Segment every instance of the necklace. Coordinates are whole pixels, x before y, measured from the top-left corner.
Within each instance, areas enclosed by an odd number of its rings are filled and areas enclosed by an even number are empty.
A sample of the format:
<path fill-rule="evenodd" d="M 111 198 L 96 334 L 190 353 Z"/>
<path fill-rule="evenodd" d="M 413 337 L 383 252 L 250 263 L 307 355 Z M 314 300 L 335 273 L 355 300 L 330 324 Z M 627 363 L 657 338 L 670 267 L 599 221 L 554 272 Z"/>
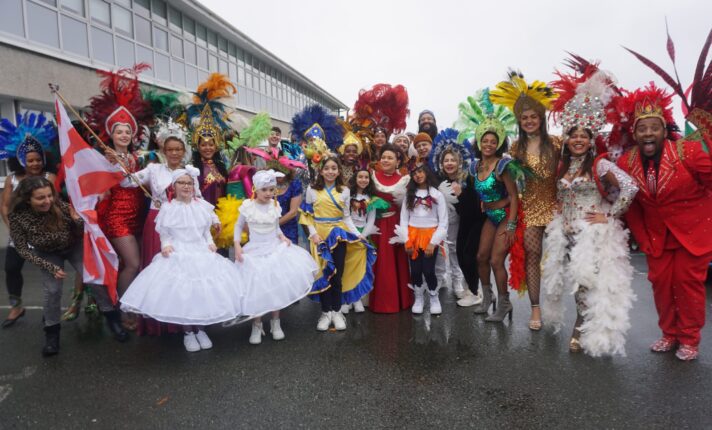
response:
<path fill-rule="evenodd" d="M 573 177 L 574 176 L 581 170 L 583 162 L 584 162 L 585 156 L 580 156 L 576 157 L 572 156 L 570 160 L 570 164 L 567 171 L 567 174 Z"/>

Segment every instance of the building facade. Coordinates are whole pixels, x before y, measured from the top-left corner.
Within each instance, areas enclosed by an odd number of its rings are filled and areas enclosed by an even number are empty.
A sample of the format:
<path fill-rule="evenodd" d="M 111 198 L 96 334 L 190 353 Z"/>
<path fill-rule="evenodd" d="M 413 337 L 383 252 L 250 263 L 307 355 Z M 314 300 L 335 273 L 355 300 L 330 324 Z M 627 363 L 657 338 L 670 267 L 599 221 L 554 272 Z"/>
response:
<path fill-rule="evenodd" d="M 193 91 L 210 73 L 219 72 L 228 76 L 238 87 L 237 106 L 247 118 L 260 111 L 269 112 L 274 122 L 285 130 L 293 115 L 307 105 L 317 103 L 337 113 L 347 108 L 343 103 L 255 42 L 195 0 L 2 0 L 3 9 L 0 21 L 0 116 L 10 117 L 28 110 L 52 112 L 52 97 L 47 86 L 50 82 L 59 84 L 63 95 L 74 105 L 80 107 L 87 104 L 89 98 L 98 92 L 96 69 L 111 70 L 144 61 L 153 67 L 139 77 L 142 82 L 171 91 Z"/>

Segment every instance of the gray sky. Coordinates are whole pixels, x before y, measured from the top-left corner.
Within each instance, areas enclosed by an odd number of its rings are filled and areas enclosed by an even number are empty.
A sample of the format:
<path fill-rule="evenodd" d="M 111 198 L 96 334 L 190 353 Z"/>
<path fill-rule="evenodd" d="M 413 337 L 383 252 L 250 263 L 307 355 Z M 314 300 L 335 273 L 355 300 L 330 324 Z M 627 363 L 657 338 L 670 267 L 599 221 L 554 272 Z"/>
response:
<path fill-rule="evenodd" d="M 683 87 L 689 85 L 701 47 L 712 25 L 712 1 L 668 0 L 529 1 L 517 0 L 487 2 L 442 0 L 433 1 L 415 0 L 408 1 L 362 0 L 351 2 L 316 0 L 285 1 L 269 0 L 251 1 L 199 0 L 204 4 L 254 40 L 348 105 L 353 106 L 359 90 L 380 82 L 405 85 L 409 92 L 411 114 L 408 121 L 408 130 L 415 131 L 418 112 L 426 108 L 434 110 L 440 128 L 451 126 L 457 115 L 457 104 L 480 88 L 494 85 L 505 77 L 509 66 L 520 69 L 527 79 L 552 80 L 554 67 L 561 67 L 567 51 L 601 61 L 601 67 L 614 73 L 622 87 L 632 89 L 653 80 L 663 86 L 662 81 L 634 57 L 622 49 L 621 44 L 638 51 L 671 72 L 672 67 L 666 52 L 665 16 L 676 48 L 676 58 Z"/>

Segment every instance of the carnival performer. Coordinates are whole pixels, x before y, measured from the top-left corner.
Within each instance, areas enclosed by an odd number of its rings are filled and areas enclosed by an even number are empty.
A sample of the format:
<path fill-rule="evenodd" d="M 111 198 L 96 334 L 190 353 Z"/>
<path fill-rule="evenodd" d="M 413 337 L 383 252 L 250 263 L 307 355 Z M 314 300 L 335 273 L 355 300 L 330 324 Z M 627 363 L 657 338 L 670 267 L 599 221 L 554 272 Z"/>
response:
<path fill-rule="evenodd" d="M 61 201 L 52 183 L 42 176 L 32 176 L 24 179 L 19 185 L 13 196 L 9 215 L 10 235 L 20 256 L 40 268 L 44 296 L 43 317 L 45 336 L 45 344 L 42 350 L 44 356 L 56 355 L 59 351 L 60 341 L 61 304 L 63 280 L 66 276 L 63 263 L 68 260 L 77 273 L 83 272 L 82 220 L 68 203 Z M 127 333 L 122 329 L 119 312 L 115 310 L 105 286 L 95 286 L 93 292 L 100 310 L 104 314 L 109 328 L 116 340 L 123 342 L 128 339 Z"/>
<path fill-rule="evenodd" d="M 217 221 L 212 205 L 196 195 L 195 190 L 200 171 L 192 166 L 172 171 L 172 184 L 175 190 L 175 197 L 170 201 L 162 204 L 155 222 L 161 242 L 161 253 L 155 256 L 149 266 L 142 270 L 121 299 L 121 307 L 123 311 L 146 315 L 160 322 L 181 325 L 184 333 L 184 348 L 189 352 L 212 348 L 212 343 L 204 330 L 204 326 L 229 321 L 242 313 L 242 287 L 235 284 L 236 270 L 229 260 L 219 255 L 211 234 L 211 228 Z"/>
<path fill-rule="evenodd" d="M 614 93 L 612 77 L 594 66 L 583 76 L 558 73 L 560 79 L 550 85 L 560 94 L 552 111 L 564 131 L 564 144 L 557 182 L 559 211 L 547 228 L 544 242 L 542 310 L 545 324 L 553 326 L 557 332 L 563 325 L 564 308 L 561 295 L 573 293 L 576 304 L 576 319 L 569 343 L 569 351 L 573 353 L 583 352 L 595 357 L 606 355 L 625 355 L 625 335 L 630 326 L 628 315 L 635 297 L 631 286 L 633 273 L 628 254 L 628 232 L 619 219 L 632 202 L 638 189 L 633 180 L 603 154 L 596 158 L 594 142 L 606 121 L 605 108 L 610 102 Z"/>
<path fill-rule="evenodd" d="M 354 174 L 361 166 L 360 159 L 363 152 L 363 143 L 359 137 L 352 132 L 352 128 L 350 124 L 345 122 L 340 122 L 344 130 L 343 143 L 338 147 L 338 151 L 343 171 L 342 178 L 345 184 L 349 184 Z"/>
<path fill-rule="evenodd" d="M 47 170 L 46 152 L 58 134 L 53 124 L 42 114 L 27 113 L 23 115 L 17 114 L 15 124 L 4 118 L 0 123 L 0 159 L 7 159 L 9 167 L 12 173 L 7 176 L 5 180 L 0 208 L 3 222 L 9 228 L 9 214 L 12 201 L 12 194 L 23 179 L 31 177 L 43 177 L 54 183 L 55 175 Z M 10 237 L 5 255 L 5 279 L 11 308 L 7 317 L 1 324 L 2 328 L 8 328 L 14 325 L 18 319 L 25 315 L 25 309 L 22 304 L 23 277 L 22 270 L 25 261 L 19 254 Z"/>
<path fill-rule="evenodd" d="M 381 233 L 374 236 L 378 255 L 374 268 L 374 288 L 369 297 L 369 308 L 375 313 L 395 313 L 411 307 L 413 303 L 413 294 L 409 286 L 409 271 L 408 260 L 403 244 L 390 244 L 389 242 L 394 236 L 394 230 L 400 219 L 400 209 L 406 193 L 406 187 L 410 179 L 410 176 L 401 176 L 397 171 L 400 150 L 389 144 L 382 147 L 378 169 L 371 172 L 371 178 L 377 195 L 391 206 L 377 217 L 375 225 Z"/>
<path fill-rule="evenodd" d="M 457 241 L 460 219 L 456 209 L 458 198 L 462 191 L 462 184 L 467 175 L 468 168 L 473 159 L 473 155 L 469 143 L 465 141 L 461 145 L 457 141 L 459 132 L 451 127 L 442 131 L 436 136 L 430 156 L 429 163 L 437 177 L 439 184 L 437 188 L 444 195 L 444 200 L 441 204 L 446 205 L 448 212 L 448 235 L 443 247 L 445 253 L 443 258 L 437 260 L 436 269 L 439 284 L 445 287 L 451 287 L 458 300 L 464 298 L 467 290 L 464 285 L 464 277 L 457 258 Z"/>
<path fill-rule="evenodd" d="M 343 304 L 353 304 L 373 289 L 373 265 L 375 261 L 375 251 L 356 228 L 350 214 L 350 191 L 342 182 L 340 163 L 335 153 L 336 146 L 326 144 L 339 139 L 327 137 L 331 134 L 340 135 L 343 131 L 334 118 L 318 106 L 308 107 L 293 118 L 292 132 L 306 141 L 305 154 L 311 162 L 316 175 L 312 185 L 307 188 L 306 195 L 300 211 L 300 223 L 308 228 L 311 252 L 319 267 L 319 276 L 312 287 L 312 297 L 321 303 L 322 312 L 317 323 L 317 331 L 327 331 L 332 323 L 336 330 L 346 330 L 346 320 L 340 309 Z"/>
<path fill-rule="evenodd" d="M 144 127 L 153 120 L 151 106 L 141 96 L 138 79 L 138 75 L 150 67 L 145 64 L 139 64 L 130 69 L 122 69 L 115 73 L 111 72 L 97 71 L 104 78 L 101 82 L 101 94 L 93 97 L 90 101 L 87 123 L 110 148 L 105 155 L 111 163 L 120 163 L 130 174 L 140 170 L 136 144 L 144 132 Z M 101 229 L 109 240 L 120 259 L 120 268 L 117 280 L 117 290 L 120 297 L 136 277 L 141 266 L 141 256 L 138 237 L 141 233 L 145 206 L 145 197 L 142 190 L 134 186 L 124 186 L 120 184 L 110 188 L 107 196 L 97 204 L 97 215 Z M 136 319 L 129 315 L 123 315 L 124 328 L 131 330 L 136 328 Z M 124 184 L 132 180 L 127 178 Z"/>
<path fill-rule="evenodd" d="M 385 211 L 390 208 L 390 204 L 375 195 L 375 190 L 372 183 L 368 169 L 364 168 L 355 171 L 352 177 L 349 187 L 351 197 L 350 208 L 351 217 L 355 226 L 362 236 L 372 243 L 371 236 L 381 234 L 375 224 L 378 211 Z M 365 311 L 363 300 L 367 300 L 369 296 L 365 295 L 363 298 L 356 301 L 352 304 L 344 304 L 341 309 L 342 313 L 347 314 L 352 307 L 356 313 L 361 313 Z"/>
<path fill-rule="evenodd" d="M 539 298 L 540 300 L 542 242 L 545 228 L 552 219 L 556 203 L 556 171 L 560 149 L 560 140 L 547 133 L 546 111 L 557 96 L 544 82 L 538 81 L 527 83 L 521 73 L 510 71 L 509 80 L 498 83 L 496 88 L 490 91 L 490 98 L 493 103 L 504 106 L 513 112 L 517 120 L 519 128 L 519 137 L 512 145 L 509 152 L 513 158 L 534 173 L 534 177 L 527 181 L 526 190 L 522 196 L 522 205 L 525 226 L 524 237 L 524 244 L 526 255 L 526 286 L 528 290 L 531 306 L 530 330 L 539 331 L 542 325 Z"/>
<path fill-rule="evenodd" d="M 419 133 L 423 132 L 428 134 L 432 138 L 430 139 L 435 139 L 438 133 L 438 129 L 437 124 L 434 113 L 430 110 L 427 109 L 420 112 L 418 116 L 418 131 Z"/>
<path fill-rule="evenodd" d="M 417 152 L 415 150 L 412 146 L 409 137 L 405 134 L 402 133 L 394 135 L 392 144 L 396 147 L 401 150 L 402 154 L 402 160 L 401 165 L 398 172 L 402 175 L 409 175 L 409 165 L 411 167 L 412 159 L 417 156 Z"/>
<path fill-rule="evenodd" d="M 441 192 L 437 190 L 438 180 L 426 164 L 422 164 L 414 169 L 411 173 L 411 179 L 407 186 L 406 195 L 400 211 L 400 224 L 395 227 L 394 232 L 395 236 L 390 243 L 404 243 L 406 252 L 410 258 L 410 285 L 414 292 L 415 299 L 412 308 L 412 313 L 417 315 L 423 313 L 424 305 L 424 297 L 426 286 L 429 294 L 429 310 L 431 315 L 438 315 L 442 313 L 442 309 L 438 295 L 440 287 L 436 276 L 435 269 L 438 253 L 447 237 L 448 221 L 448 213 L 445 199 Z"/>
<path fill-rule="evenodd" d="M 310 293 L 317 270 L 317 266 L 310 254 L 300 247 L 293 245 L 291 240 L 284 235 L 279 227 L 282 210 L 275 198 L 277 179 L 286 175 L 271 169 L 257 171 L 253 177 L 255 193 L 253 198 L 244 202 L 235 229 L 235 261 L 240 275 L 234 280 L 245 291 L 243 302 L 243 314 L 254 316 L 249 343 L 255 345 L 261 343 L 264 332 L 262 324 L 262 316 L 271 312 L 270 330 L 274 341 L 284 340 L 285 336 L 280 321 L 280 310 L 305 297 Z M 249 229 L 249 241 L 241 247 L 241 236 L 244 229 Z"/>

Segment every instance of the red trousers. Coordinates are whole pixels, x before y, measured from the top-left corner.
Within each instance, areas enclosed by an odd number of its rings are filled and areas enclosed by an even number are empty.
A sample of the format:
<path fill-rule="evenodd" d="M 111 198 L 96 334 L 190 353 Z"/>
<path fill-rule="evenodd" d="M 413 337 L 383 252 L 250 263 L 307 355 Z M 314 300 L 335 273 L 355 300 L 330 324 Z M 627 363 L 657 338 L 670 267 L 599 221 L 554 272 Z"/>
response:
<path fill-rule="evenodd" d="M 700 343 L 700 332 L 705 323 L 706 299 L 705 281 L 709 262 L 712 261 L 712 253 L 702 256 L 695 256 L 690 253 L 668 232 L 664 251 L 660 257 L 647 256 L 648 268 L 648 278 L 652 285 L 655 303 L 659 317 L 659 324 L 664 336 L 676 339 L 681 344 L 696 346 Z"/>

